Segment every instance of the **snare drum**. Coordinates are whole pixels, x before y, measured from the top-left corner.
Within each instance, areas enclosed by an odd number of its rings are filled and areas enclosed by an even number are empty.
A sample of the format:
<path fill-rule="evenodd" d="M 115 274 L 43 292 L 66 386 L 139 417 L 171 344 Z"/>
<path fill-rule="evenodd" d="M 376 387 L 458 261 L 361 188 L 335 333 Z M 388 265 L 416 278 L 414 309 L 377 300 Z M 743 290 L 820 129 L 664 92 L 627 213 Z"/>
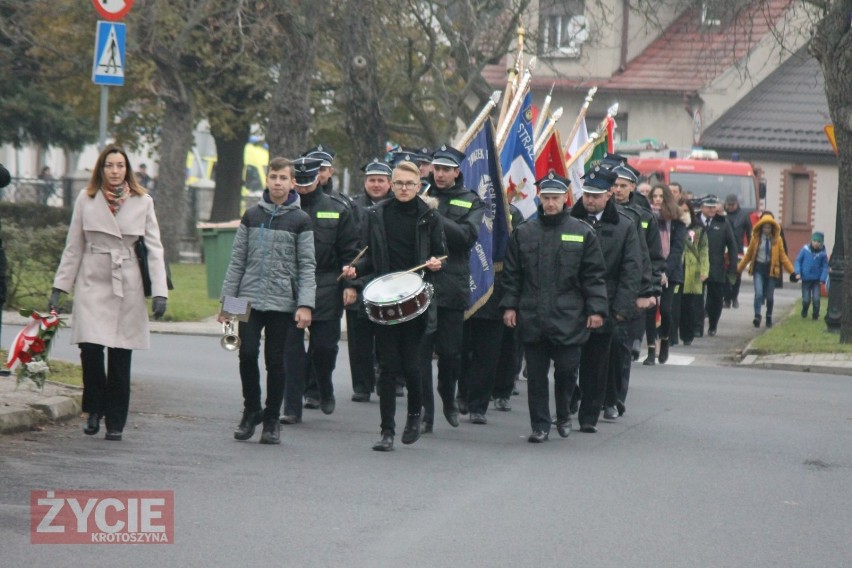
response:
<path fill-rule="evenodd" d="M 366 312 L 369 319 L 377 324 L 390 325 L 409 321 L 426 312 L 433 295 L 433 288 L 431 284 L 425 283 L 422 277 L 415 273 L 399 272 L 394 272 L 375 279 L 368 284 L 363 291 L 363 295 Z"/>

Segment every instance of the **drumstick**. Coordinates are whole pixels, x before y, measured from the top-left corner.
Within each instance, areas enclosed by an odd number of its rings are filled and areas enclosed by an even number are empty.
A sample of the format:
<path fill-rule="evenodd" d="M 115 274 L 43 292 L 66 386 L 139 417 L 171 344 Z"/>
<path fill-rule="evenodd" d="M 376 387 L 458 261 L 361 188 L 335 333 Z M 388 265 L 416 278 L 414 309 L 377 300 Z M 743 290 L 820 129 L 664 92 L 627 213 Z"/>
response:
<path fill-rule="evenodd" d="M 411 273 L 426 267 L 428 263 L 428 262 L 422 264 L 401 273 L 402 274 L 406 274 Z M 446 255 L 443 256 L 439 257 L 438 256 L 437 260 L 442 261 L 447 259 L 449 257 Z"/>
<path fill-rule="evenodd" d="M 351 266 L 355 264 L 365 253 L 369 247 L 365 246 L 347 266 Z M 336 281 L 338 282 L 345 276 L 342 272 L 338 277 Z"/>

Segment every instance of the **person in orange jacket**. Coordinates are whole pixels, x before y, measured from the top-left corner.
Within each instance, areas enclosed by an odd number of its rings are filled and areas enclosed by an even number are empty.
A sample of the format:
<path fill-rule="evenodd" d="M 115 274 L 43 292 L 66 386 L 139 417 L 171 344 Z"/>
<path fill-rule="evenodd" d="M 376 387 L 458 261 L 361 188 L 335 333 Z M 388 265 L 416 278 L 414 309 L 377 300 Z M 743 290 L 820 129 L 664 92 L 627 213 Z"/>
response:
<path fill-rule="evenodd" d="M 781 230 L 780 226 L 771 215 L 763 215 L 755 225 L 752 231 L 752 237 L 746 252 L 737 267 L 737 272 L 741 274 L 747 266 L 754 280 L 754 315 L 753 326 L 760 327 L 762 303 L 766 302 L 766 313 L 765 324 L 767 328 L 772 327 L 772 313 L 774 302 L 774 292 L 776 280 L 780 275 L 782 265 L 790 274 L 791 283 L 799 280 L 792 263 L 786 254 L 781 236 Z"/>

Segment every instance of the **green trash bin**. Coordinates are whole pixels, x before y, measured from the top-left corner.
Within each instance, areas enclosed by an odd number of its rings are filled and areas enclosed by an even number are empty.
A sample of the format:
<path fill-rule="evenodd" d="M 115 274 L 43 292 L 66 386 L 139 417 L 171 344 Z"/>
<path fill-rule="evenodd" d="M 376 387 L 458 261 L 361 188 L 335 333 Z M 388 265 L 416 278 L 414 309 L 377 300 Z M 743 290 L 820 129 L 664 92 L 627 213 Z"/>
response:
<path fill-rule="evenodd" d="M 239 224 L 239 220 L 226 223 L 199 223 L 198 228 L 201 235 L 207 280 L 207 290 L 209 298 L 218 299 L 221 293 L 222 285 L 229 263 L 235 235 Z"/>

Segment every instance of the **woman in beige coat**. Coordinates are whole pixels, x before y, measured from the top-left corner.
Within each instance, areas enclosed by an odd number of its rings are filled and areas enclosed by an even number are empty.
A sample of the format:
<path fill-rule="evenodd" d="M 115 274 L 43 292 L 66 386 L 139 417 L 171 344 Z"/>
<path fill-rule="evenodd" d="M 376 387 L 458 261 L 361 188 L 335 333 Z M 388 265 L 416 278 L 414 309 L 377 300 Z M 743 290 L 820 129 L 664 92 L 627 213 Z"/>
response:
<path fill-rule="evenodd" d="M 164 257 L 153 201 L 137 183 L 126 153 L 120 146 L 110 145 L 102 151 L 93 170 L 89 185 L 76 199 L 64 251 L 54 280 L 50 306 L 55 308 L 61 294 L 74 290 L 72 334 L 71 342 L 80 345 L 84 387 L 83 410 L 89 414 L 84 433 L 94 436 L 99 430 L 101 417 L 105 418 L 107 440 L 121 440 L 129 409 L 131 350 L 149 348 L 148 314 L 140 267 L 135 251 L 135 242 L 142 236 L 147 247 L 154 317 L 161 317 L 166 310 L 167 284 Z M 108 355 L 106 371 L 104 365 L 104 347 Z"/>

